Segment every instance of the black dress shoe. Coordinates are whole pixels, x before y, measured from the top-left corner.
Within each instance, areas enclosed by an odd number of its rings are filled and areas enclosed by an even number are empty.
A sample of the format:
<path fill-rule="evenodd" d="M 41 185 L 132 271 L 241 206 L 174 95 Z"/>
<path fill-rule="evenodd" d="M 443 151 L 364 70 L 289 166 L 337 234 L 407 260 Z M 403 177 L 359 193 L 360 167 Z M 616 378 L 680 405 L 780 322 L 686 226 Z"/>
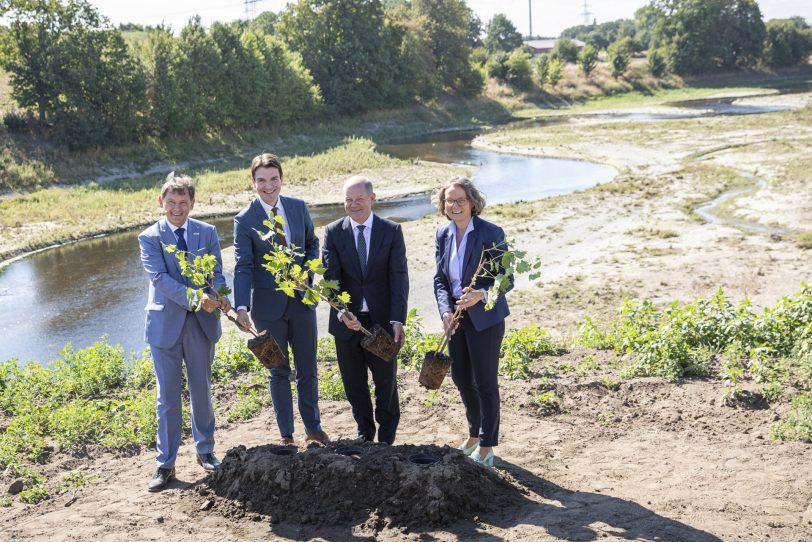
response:
<path fill-rule="evenodd" d="M 213 453 L 209 453 L 205 454 L 197 454 L 197 461 L 206 471 L 211 472 L 220 466 L 221 462 Z"/>
<path fill-rule="evenodd" d="M 148 485 L 148 490 L 151 492 L 155 492 L 164 488 L 170 481 L 175 479 L 175 468 L 162 468 L 158 467 L 152 479 Z"/>

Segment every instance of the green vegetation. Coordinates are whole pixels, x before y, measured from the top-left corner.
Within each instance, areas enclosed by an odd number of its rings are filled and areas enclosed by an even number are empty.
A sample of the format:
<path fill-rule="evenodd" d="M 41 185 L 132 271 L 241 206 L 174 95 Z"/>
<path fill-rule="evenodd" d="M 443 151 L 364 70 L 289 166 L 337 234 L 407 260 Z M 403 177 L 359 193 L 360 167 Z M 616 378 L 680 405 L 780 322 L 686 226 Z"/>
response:
<path fill-rule="evenodd" d="M 499 365 L 499 374 L 510 379 L 527 379 L 530 375 L 530 361 L 543 355 L 557 355 L 561 350 L 561 346 L 551 339 L 546 331 L 533 324 L 528 327 L 512 330 L 504 338 L 501 349 Z"/>
<path fill-rule="evenodd" d="M 807 392 L 799 393 L 792 401 L 792 409 L 788 414 L 785 420 L 778 423 L 773 427 L 772 434 L 774 438 L 784 441 L 798 441 L 812 443 L 812 394 Z"/>
<path fill-rule="evenodd" d="M 617 354 L 631 354 L 632 360 L 625 370 L 625 376 L 658 376 L 671 379 L 687 376 L 702 376 L 710 373 L 713 356 L 724 353 L 729 344 L 738 344 L 737 348 L 753 359 L 792 357 L 800 360 L 812 353 L 812 288 L 803 284 L 803 289 L 794 296 L 781 298 L 775 306 L 758 315 L 753 312 L 748 300 L 736 307 L 727 299 L 721 289 L 713 296 L 707 299 L 700 298 L 689 304 L 680 305 L 677 301 L 662 310 L 646 299 L 625 301 L 618 319 L 611 323 L 607 330 L 599 330 L 592 320 L 587 320 L 579 331 L 576 343 L 582 346 L 613 349 Z"/>
<path fill-rule="evenodd" d="M 552 390 L 548 390 L 533 395 L 530 400 L 530 403 L 537 408 L 539 414 L 544 416 L 561 413 L 561 399 Z"/>
<path fill-rule="evenodd" d="M 805 231 L 799 235 L 798 242 L 799 247 L 805 249 L 812 249 L 812 231 Z"/>

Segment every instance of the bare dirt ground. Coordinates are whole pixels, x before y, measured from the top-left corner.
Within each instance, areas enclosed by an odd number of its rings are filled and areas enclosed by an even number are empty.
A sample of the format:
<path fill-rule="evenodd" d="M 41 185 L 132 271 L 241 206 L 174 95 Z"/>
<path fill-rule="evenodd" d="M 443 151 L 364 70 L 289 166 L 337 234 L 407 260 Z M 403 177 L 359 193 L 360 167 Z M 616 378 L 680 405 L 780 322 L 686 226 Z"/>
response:
<path fill-rule="evenodd" d="M 602 362 L 611 361 L 605 352 L 572 349 L 560 356 L 536 360 L 530 381 L 502 381 L 502 421 L 495 473 L 519 492 L 520 500 L 509 508 L 482 507 L 452 523 L 398 519 L 369 509 L 367 516 L 335 525 L 327 517 L 281 518 L 248 510 L 225 497 L 213 498 L 194 489 L 205 479 L 187 439 L 177 464 L 179 480 L 157 495 L 144 489 L 153 469 L 153 450 L 127 457 L 104 453 L 81 458 L 61 457 L 45 468 L 60 476 L 80 468 L 96 479 L 89 485 L 33 507 L 15 503 L 1 512 L 0 540 L 240 540 L 244 539 L 339 540 L 515 540 L 812 541 L 812 445 L 799 443 L 781 444 L 770 440 L 770 425 L 787 411 L 786 401 L 770 409 L 737 409 L 722 405 L 722 383 L 714 378 L 669 383 L 656 379 L 623 380 L 617 392 L 601 386 L 602 373 L 557 372 L 553 384 L 562 401 L 562 412 L 543 415 L 529 398 L 540 389 L 537 377 L 545 364 L 574 366 L 590 354 Z M 812 227 L 812 193 L 808 186 L 810 127 L 807 114 L 783 113 L 736 119 L 726 118 L 630 125 L 587 119 L 577 120 L 574 136 L 557 127 L 520 134 L 501 133 L 478 140 L 478 145 L 509 152 L 591 159 L 615 165 L 621 173 L 615 183 L 557 199 L 502 206 L 486 210 L 486 217 L 504 226 L 518 245 L 544 260 L 543 278 L 533 285 L 521 280 L 511 295 L 511 328 L 534 322 L 569 340 L 584 316 L 611 317 L 625 296 L 647 296 L 660 303 L 708 295 L 721 286 L 733 299 L 751 298 L 757 306 L 770 306 L 809 279 L 811 254 L 797 246 L 795 235 Z M 429 394 L 417 386 L 417 373 L 400 372 L 402 417 L 396 445 L 456 445 L 463 440 L 465 419 L 456 391 L 449 381 L 439 395 Z M 419 308 L 428 330 L 440 327 L 429 289 L 433 267 L 433 230 L 443 219 L 431 217 L 405 225 L 412 283 L 412 305 Z M 787 232 L 779 237 L 749 232 L 727 224 L 701 224 L 690 212 L 692 206 L 732 187 L 752 183 L 739 172 L 764 178 L 767 187 L 739 197 L 720 213 L 782 228 Z M 218 453 L 243 444 L 249 449 L 278 440 L 270 410 L 251 421 L 217 426 Z M 353 438 L 354 424 L 347 403 L 323 401 L 323 424 L 332 437 Z M 401 505 L 417 512 L 429 501 L 417 496 Z M 323 506 L 318 488 L 302 487 L 303 494 Z M 808 105 L 810 94 L 792 96 Z M 343 499 L 362 488 L 349 486 Z"/>
<path fill-rule="evenodd" d="M 572 373 L 555 380 L 556 392 L 563 397 L 562 413 L 543 417 L 529 401 L 534 382 L 503 381 L 502 439 L 494 473 L 514 488 L 512 505 L 506 509 L 491 502 L 489 508 L 461 515 L 461 520 L 436 524 L 421 513 L 431 500 L 429 491 L 402 502 L 400 515 L 369 510 L 363 518 L 335 522 L 325 510 L 347 508 L 347 500 L 361 502 L 377 490 L 351 486 L 338 493 L 331 480 L 340 476 L 324 468 L 320 488 L 310 484 L 276 492 L 283 508 L 286 498 L 301 512 L 301 499 L 312 499 L 312 509 L 324 514 L 274 516 L 243 507 L 239 502 L 196 491 L 205 474 L 194 462 L 194 448 L 187 440 L 182 447 L 177 466 L 178 480 L 160 494 L 150 494 L 145 488 L 152 469 L 153 452 L 147 451 L 129 458 L 103 454 L 88 458 L 63 458 L 47 467 L 58 475 L 80 468 L 96 479 L 73 495 L 70 491 L 34 508 L 16 504 L 2 513 L 0 537 L 10 540 L 250 540 L 254 539 L 329 540 L 648 540 L 681 541 L 754 540 L 806 541 L 812 537 L 812 449 L 807 445 L 771 443 L 768 430 L 775 414 L 769 410 L 732 409 L 721 404 L 720 382 L 712 380 L 673 384 L 651 379 L 625 380 L 616 392 L 600 386 L 600 375 L 579 377 Z M 416 372 L 404 371 L 399 374 L 403 416 L 394 451 L 428 443 L 456 445 L 464 436 L 464 414 L 454 386 L 448 381 L 437 398 L 418 387 Z M 272 413 L 268 410 L 251 422 L 217 427 L 218 452 L 241 445 L 249 449 L 277 441 Z M 333 437 L 354 437 L 354 422 L 345 402 L 321 402 L 325 427 Z M 563 355 L 536 363 L 577 364 L 584 356 L 602 353 L 575 349 Z M 347 457 L 305 450 L 299 434 L 300 457 L 318 454 L 348 463 Z M 372 481 L 384 485 L 383 473 Z M 488 480 L 479 480 L 484 489 L 490 488 Z"/>

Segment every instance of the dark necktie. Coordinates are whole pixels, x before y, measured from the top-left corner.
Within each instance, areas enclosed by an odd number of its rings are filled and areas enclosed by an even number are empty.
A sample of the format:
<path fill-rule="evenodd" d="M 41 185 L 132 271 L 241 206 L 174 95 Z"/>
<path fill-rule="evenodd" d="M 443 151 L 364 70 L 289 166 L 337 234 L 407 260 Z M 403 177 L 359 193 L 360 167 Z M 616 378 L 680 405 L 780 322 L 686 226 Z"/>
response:
<path fill-rule="evenodd" d="M 362 274 L 365 276 L 367 272 L 367 247 L 365 237 L 364 235 L 365 225 L 357 226 L 358 230 L 357 251 L 358 251 L 360 266 L 361 266 Z"/>
<path fill-rule="evenodd" d="M 274 225 L 275 231 L 277 237 L 278 243 L 284 247 L 288 246 L 284 231 L 283 225 L 278 223 L 275 219 L 278 215 L 278 207 L 275 206 L 271 208 L 272 214 L 272 221 Z"/>
<path fill-rule="evenodd" d="M 185 229 L 182 227 L 175 230 L 175 234 L 178 240 L 177 245 L 177 249 L 181 251 L 188 252 L 188 246 L 185 239 L 184 235 Z"/>

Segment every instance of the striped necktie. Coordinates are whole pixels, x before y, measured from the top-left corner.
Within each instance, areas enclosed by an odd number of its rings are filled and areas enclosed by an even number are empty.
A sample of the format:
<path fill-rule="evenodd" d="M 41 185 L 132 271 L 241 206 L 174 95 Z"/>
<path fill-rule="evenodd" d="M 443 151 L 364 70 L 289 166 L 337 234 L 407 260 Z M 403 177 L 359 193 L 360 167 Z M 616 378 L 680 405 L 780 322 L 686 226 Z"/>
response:
<path fill-rule="evenodd" d="M 177 249 L 181 251 L 188 252 L 188 246 L 186 242 L 184 234 L 185 230 L 182 226 L 174 231 L 177 238 Z"/>

